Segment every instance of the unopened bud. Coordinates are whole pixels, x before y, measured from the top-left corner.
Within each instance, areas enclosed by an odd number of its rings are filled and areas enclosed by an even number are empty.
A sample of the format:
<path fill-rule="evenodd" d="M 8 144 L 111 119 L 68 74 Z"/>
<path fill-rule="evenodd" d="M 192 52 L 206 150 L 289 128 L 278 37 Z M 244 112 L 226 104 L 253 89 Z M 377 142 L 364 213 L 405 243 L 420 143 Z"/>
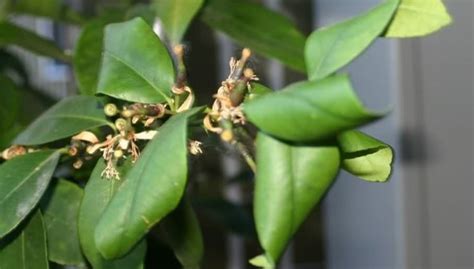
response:
<path fill-rule="evenodd" d="M 116 128 L 120 131 L 122 131 L 126 129 L 127 129 L 128 124 L 126 120 L 122 118 L 118 118 L 115 122 L 115 124 Z"/>
<path fill-rule="evenodd" d="M 226 142 L 229 142 L 233 140 L 234 136 L 232 131 L 228 129 L 224 130 L 220 135 L 221 139 Z"/>
<path fill-rule="evenodd" d="M 73 167 L 76 169 L 80 169 L 83 165 L 83 161 L 81 159 L 77 159 L 73 164 Z"/>
<path fill-rule="evenodd" d="M 115 159 L 119 159 L 120 158 L 124 155 L 122 150 L 118 149 L 114 151 L 114 155 Z"/>
<path fill-rule="evenodd" d="M 107 103 L 109 104 L 105 105 L 104 109 L 104 113 L 108 116 L 110 117 L 114 116 L 118 113 L 118 109 L 116 105 L 112 103 Z"/>
<path fill-rule="evenodd" d="M 132 110 L 128 109 L 127 109 L 123 111 L 122 110 L 121 116 L 125 118 L 129 118 L 133 116 L 133 114 L 134 116 L 136 112 Z"/>

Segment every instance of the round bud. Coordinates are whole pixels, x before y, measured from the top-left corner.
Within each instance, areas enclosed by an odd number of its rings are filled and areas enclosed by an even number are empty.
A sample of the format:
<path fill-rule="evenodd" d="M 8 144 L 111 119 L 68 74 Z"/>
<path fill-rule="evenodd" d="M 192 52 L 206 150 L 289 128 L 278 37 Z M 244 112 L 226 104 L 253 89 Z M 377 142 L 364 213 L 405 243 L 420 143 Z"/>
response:
<path fill-rule="evenodd" d="M 114 157 L 117 159 L 121 158 L 123 155 L 123 151 L 120 149 L 116 149 L 118 150 L 114 150 Z"/>
<path fill-rule="evenodd" d="M 115 124 L 116 128 L 120 131 L 124 131 L 127 127 L 128 125 L 127 120 L 126 120 L 122 118 L 118 118 L 115 122 Z"/>
<path fill-rule="evenodd" d="M 227 129 L 228 130 L 224 130 L 220 135 L 221 139 L 226 142 L 228 142 L 232 141 L 232 140 L 234 136 L 233 137 L 233 133 L 232 131 Z"/>
<path fill-rule="evenodd" d="M 131 118 L 135 113 L 135 111 L 128 109 L 124 110 L 123 110 L 121 114 L 122 117 L 127 118 Z"/>
<path fill-rule="evenodd" d="M 115 116 L 118 112 L 117 106 L 116 105 L 112 103 L 107 103 L 109 104 L 105 105 L 104 109 L 104 113 L 108 116 L 110 117 Z"/>

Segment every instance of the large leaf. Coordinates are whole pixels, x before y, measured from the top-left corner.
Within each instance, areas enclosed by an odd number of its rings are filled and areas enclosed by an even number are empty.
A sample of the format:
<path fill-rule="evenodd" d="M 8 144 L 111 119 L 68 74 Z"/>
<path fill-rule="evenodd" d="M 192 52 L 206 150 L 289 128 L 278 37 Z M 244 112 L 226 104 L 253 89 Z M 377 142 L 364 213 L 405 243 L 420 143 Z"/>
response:
<path fill-rule="evenodd" d="M 177 258 L 185 269 L 196 269 L 200 268 L 200 264 L 203 256 L 204 249 L 202 236 L 198 221 L 194 211 L 189 203 L 186 199 L 183 199 L 180 205 L 164 219 L 160 227 L 165 237 L 166 242 L 168 243 L 173 250 Z"/>
<path fill-rule="evenodd" d="M 191 21 L 196 14 L 198 12 L 204 1 L 205 0 L 154 0 L 153 2 L 157 13 L 162 22 L 166 32 L 172 44 L 178 44 L 183 37 Z"/>
<path fill-rule="evenodd" d="M 354 130 L 345 132 L 338 136 L 338 141 L 342 156 L 342 167 L 349 172 L 360 178 L 368 181 L 383 182 L 387 180 L 391 173 L 391 166 L 393 159 L 393 152 L 390 146 L 382 142 L 359 131 Z"/>
<path fill-rule="evenodd" d="M 401 0 L 400 6 L 398 8 L 393 19 L 388 28 L 386 35 L 388 37 L 408 37 L 423 36 L 434 32 L 448 25 L 452 22 L 452 19 L 441 0 Z"/>
<path fill-rule="evenodd" d="M 144 240 L 139 244 L 125 256 L 115 260 L 108 260 L 104 259 L 97 248 L 94 238 L 95 229 L 101 216 L 120 186 L 123 184 L 124 180 L 108 180 L 100 176 L 106 165 L 102 160 L 99 160 L 91 175 L 91 176 L 86 186 L 84 196 L 81 204 L 78 224 L 79 228 L 79 237 L 84 254 L 94 269 L 120 269 L 124 268 L 131 269 L 139 269 L 143 268 L 143 262 L 146 250 L 146 243 Z M 117 168 L 124 179 L 126 175 L 131 166 L 131 162 L 126 162 Z"/>
<path fill-rule="evenodd" d="M 177 206 L 183 194 L 187 180 L 187 130 L 188 118 L 200 112 L 202 108 L 196 108 L 172 117 L 160 128 L 158 133 L 149 143 L 134 166 L 126 176 L 126 181 L 111 201 L 101 218 L 96 228 L 95 239 L 98 248 L 104 257 L 109 258 L 119 257 L 131 249 L 147 232 L 152 226 L 158 222 Z"/>
<path fill-rule="evenodd" d="M 158 103 L 169 100 L 172 86 L 174 82 L 175 77 L 173 64 L 167 50 L 150 26 L 141 18 L 136 18 L 126 22 L 113 24 L 106 27 L 105 34 L 103 59 L 98 88 L 98 92 L 104 94 L 120 99 L 134 102 L 149 103 Z"/>
<path fill-rule="evenodd" d="M 3 133 L 12 127 L 18 119 L 18 115 L 20 110 L 20 94 L 19 90 L 12 80 L 6 76 L 0 73 L 0 129 Z M 0 136 L 2 136 L 1 132 Z"/>
<path fill-rule="evenodd" d="M 34 0 L 17 0 L 9 1 L 12 3 L 10 7 L 12 11 L 19 13 L 23 13 L 32 15 L 37 16 L 50 18 L 54 20 L 64 21 L 71 23 L 78 24 L 82 23 L 83 19 L 80 14 L 79 14 L 64 3 L 67 1 L 61 0 L 40 0 L 42 1 Z"/>
<path fill-rule="evenodd" d="M 14 229 L 30 212 L 36 205 L 44 193 L 50 181 L 57 164 L 59 157 L 58 151 L 47 150 L 28 154 L 14 158 L 0 166 L 0 239 Z"/>
<path fill-rule="evenodd" d="M 50 142 L 69 137 L 84 130 L 109 125 L 111 127 L 112 123 L 108 122 L 103 111 L 101 102 L 97 98 L 88 96 L 74 96 L 62 100 L 47 111 L 38 118 L 15 139 L 14 143 L 24 145 L 36 145 Z"/>
<path fill-rule="evenodd" d="M 37 54 L 44 56 L 55 58 L 62 61 L 66 62 L 70 62 L 70 57 L 67 55 L 50 40 L 44 38 L 40 36 L 33 32 L 26 29 L 5 21 L 6 22 L 0 22 L 0 46 L 11 45 L 15 45 L 23 48 Z"/>
<path fill-rule="evenodd" d="M 283 90 L 265 95 L 245 103 L 244 110 L 249 120 L 263 131 L 283 139 L 293 141 L 311 141 L 329 138 L 343 131 L 356 127 L 374 120 L 382 116 L 366 111 L 351 88 L 349 78 L 345 75 L 331 77 L 318 81 L 300 82 L 289 86 Z"/>
<path fill-rule="evenodd" d="M 336 146 L 318 146 L 290 145 L 259 132 L 257 139 L 257 162 L 258 168 L 256 176 L 256 181 L 254 203 L 254 213 L 259 240 L 265 252 L 268 264 L 274 265 L 279 258 L 290 239 L 312 209 L 318 202 L 332 183 L 339 169 L 340 160 L 339 151 Z"/>
<path fill-rule="evenodd" d="M 398 5 L 399 0 L 386 0 L 385 2 L 364 14 L 344 22 L 320 29 L 312 33 L 307 41 L 305 49 L 305 57 L 308 74 L 310 80 L 315 80 L 323 78 L 331 74 L 350 62 L 365 50 L 384 30 L 391 19 Z"/>
<path fill-rule="evenodd" d="M 78 219 L 79 207 L 83 194 L 83 190 L 75 184 L 65 180 L 60 180 L 55 182 L 54 186 L 48 190 L 49 196 L 45 195 L 48 199 L 42 201 L 41 206 L 44 218 L 48 241 L 48 256 L 50 260 L 56 263 L 64 265 L 76 265 L 85 266 L 85 261 L 82 255 L 78 235 L 77 223 Z"/>
<path fill-rule="evenodd" d="M 46 237 L 42 217 L 39 209 L 28 221 L 23 228 L 23 230 L 12 234 L 12 238 L 6 238 L 4 241 L 0 242 L 0 269 L 47 269 L 49 268 L 46 243 Z"/>
<path fill-rule="evenodd" d="M 117 21 L 119 16 L 114 16 L 108 13 L 107 15 L 88 22 L 83 28 L 76 44 L 73 60 L 75 74 L 81 94 L 88 95 L 93 95 L 96 93 L 99 76 L 103 46 L 104 29 L 107 24 Z"/>
<path fill-rule="evenodd" d="M 202 18 L 207 24 L 216 29 L 224 32 L 230 36 L 242 45 L 248 47 L 265 56 L 277 59 L 289 67 L 299 71 L 305 72 L 304 53 L 304 49 L 305 37 L 294 25 L 290 20 L 279 14 L 267 9 L 260 5 L 247 0 L 208 0 L 202 13 Z"/>

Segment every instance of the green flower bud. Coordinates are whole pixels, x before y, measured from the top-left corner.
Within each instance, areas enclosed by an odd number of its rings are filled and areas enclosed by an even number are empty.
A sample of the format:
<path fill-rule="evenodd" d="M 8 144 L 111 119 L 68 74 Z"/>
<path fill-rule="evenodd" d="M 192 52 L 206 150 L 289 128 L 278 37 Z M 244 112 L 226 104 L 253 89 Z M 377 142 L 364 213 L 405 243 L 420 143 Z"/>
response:
<path fill-rule="evenodd" d="M 114 116 L 118 113 L 118 109 L 116 105 L 112 103 L 107 103 L 109 104 L 105 105 L 104 109 L 104 113 L 108 116 L 110 117 Z"/>

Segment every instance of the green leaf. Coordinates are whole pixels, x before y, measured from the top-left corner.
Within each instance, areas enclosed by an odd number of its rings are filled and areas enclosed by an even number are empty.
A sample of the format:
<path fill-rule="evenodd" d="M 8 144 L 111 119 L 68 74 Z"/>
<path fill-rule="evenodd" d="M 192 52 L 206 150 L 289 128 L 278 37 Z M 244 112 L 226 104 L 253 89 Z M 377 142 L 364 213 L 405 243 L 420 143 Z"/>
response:
<path fill-rule="evenodd" d="M 227 34 L 243 46 L 248 47 L 265 56 L 277 59 L 289 67 L 298 71 L 305 72 L 304 53 L 304 49 L 305 37 L 294 25 L 290 20 L 279 14 L 267 9 L 260 5 L 247 0 L 208 0 L 203 8 L 202 19 L 210 26 Z"/>
<path fill-rule="evenodd" d="M 176 44 L 180 43 L 190 23 L 203 4 L 204 0 L 154 0 L 153 2 L 158 16 L 161 20 L 166 33 L 172 44 Z"/>
<path fill-rule="evenodd" d="M 150 141 L 135 164 L 126 177 L 126 181 L 111 201 L 98 223 L 95 234 L 95 239 L 98 249 L 105 258 L 114 258 L 123 255 L 145 235 L 151 227 L 173 210 L 178 204 L 183 194 L 187 180 L 187 132 L 188 118 L 200 112 L 203 108 L 196 108 L 176 115 L 171 118 L 159 129 L 159 133 Z"/>
<path fill-rule="evenodd" d="M 50 181 L 57 164 L 60 154 L 56 151 L 49 150 L 36 152 L 13 158 L 0 166 L 0 238 L 2 238 L 16 227 L 30 212 L 36 205 L 44 193 Z"/>
<path fill-rule="evenodd" d="M 82 255 L 78 235 L 77 223 L 80 203 L 83 195 L 83 190 L 75 184 L 66 180 L 57 180 L 48 192 L 49 196 L 45 195 L 48 199 L 42 201 L 40 205 L 43 213 L 45 226 L 48 240 L 48 254 L 49 260 L 62 265 L 76 265 L 85 266 L 85 261 Z"/>
<path fill-rule="evenodd" d="M 169 100 L 172 86 L 174 82 L 175 76 L 173 64 L 167 50 L 150 26 L 142 18 L 137 18 L 123 23 L 112 24 L 106 27 L 105 34 L 105 48 L 102 61 L 102 68 L 99 81 L 98 92 L 104 94 L 117 98 L 133 102 L 150 103 L 159 103 Z"/>
<path fill-rule="evenodd" d="M 11 7 L 12 11 L 18 13 L 23 13 L 43 17 L 50 18 L 54 20 L 63 21 L 75 24 L 81 24 L 83 21 L 83 17 L 64 3 L 67 1 L 61 0 L 40 0 L 42 1 L 34 0 L 16 0 L 12 2 Z"/>
<path fill-rule="evenodd" d="M 338 137 L 338 141 L 342 156 L 342 166 L 345 170 L 358 177 L 365 180 L 375 182 L 385 182 L 389 177 L 391 173 L 391 167 L 393 160 L 393 152 L 390 146 L 382 142 L 359 131 L 354 130 L 342 133 Z"/>
<path fill-rule="evenodd" d="M 299 142 L 304 141 L 314 141 L 328 138 L 346 130 L 354 128 L 377 119 L 381 116 L 366 110 L 357 98 L 351 87 L 349 79 L 346 75 L 339 75 L 321 80 L 295 83 L 280 91 L 265 95 L 244 104 L 244 111 L 250 121 L 265 132 L 282 139 Z"/>
<path fill-rule="evenodd" d="M 389 26 L 387 32 L 384 34 L 388 37 L 410 37 L 423 36 L 435 32 L 451 23 L 452 19 L 446 8 L 441 0 L 401 0 L 400 6 L 398 8 L 392 21 Z"/>
<path fill-rule="evenodd" d="M 0 46 L 11 45 L 15 45 L 40 55 L 54 58 L 66 62 L 68 62 L 72 59 L 67 55 L 50 40 L 44 38 L 31 31 L 8 22 L 0 22 Z"/>
<path fill-rule="evenodd" d="M 0 120 L 0 129 L 3 133 L 10 129 L 17 121 L 21 103 L 19 90 L 12 80 L 6 76 L 0 73 Z"/>
<path fill-rule="evenodd" d="M 36 145 L 43 144 L 72 136 L 84 130 L 108 125 L 112 127 L 112 123 L 108 122 L 102 109 L 103 105 L 98 98 L 87 96 L 75 96 L 73 97 L 65 98 L 45 112 L 30 125 L 15 139 L 14 143 L 22 145 Z"/>
<path fill-rule="evenodd" d="M 248 261 L 250 262 L 249 263 L 257 267 L 260 267 L 266 269 L 273 269 L 274 267 L 265 255 L 262 254 L 262 255 L 257 256 Z"/>
<path fill-rule="evenodd" d="M 103 46 L 104 29 L 107 24 L 118 21 L 120 16 L 108 15 L 88 22 L 83 28 L 76 44 L 73 60 L 74 70 L 80 92 L 84 95 L 93 95 L 96 93 L 99 76 Z"/>
<path fill-rule="evenodd" d="M 388 0 L 366 13 L 351 19 L 316 31 L 311 34 L 307 41 L 305 49 L 305 57 L 308 74 L 310 80 L 315 80 L 327 77 L 350 62 L 363 52 L 384 30 L 391 19 L 398 5 L 398 0 Z"/>
<path fill-rule="evenodd" d="M 198 269 L 202 260 L 204 251 L 202 235 L 198 220 L 193 209 L 187 200 L 183 199 L 178 207 L 167 216 L 162 222 L 160 227 L 165 237 L 165 241 L 173 250 L 177 258 L 180 262 L 184 269 Z"/>
<path fill-rule="evenodd" d="M 339 169 L 340 159 L 338 147 L 334 146 L 294 145 L 287 144 L 262 133 L 257 135 L 257 162 L 258 168 L 256 176 L 254 203 L 254 213 L 259 240 L 264 250 L 268 263 L 274 265 L 284 250 L 288 242 L 312 209 L 319 201 L 333 181 Z"/>
<path fill-rule="evenodd" d="M 47 256 L 46 237 L 42 217 L 39 209 L 28 221 L 23 230 L 15 234 L 12 234 L 12 238 L 6 238 L 4 241 L 0 242 L 0 268 L 5 269 L 48 269 L 49 267 Z"/>
<path fill-rule="evenodd" d="M 94 269 L 120 269 L 124 268 L 131 269 L 142 269 L 146 250 L 146 244 L 145 239 L 141 242 L 127 254 L 119 259 L 113 260 L 108 260 L 104 259 L 97 248 L 94 238 L 95 229 L 104 211 L 119 188 L 124 182 L 124 180 L 108 180 L 100 176 L 106 166 L 103 160 L 99 160 L 91 175 L 91 176 L 86 186 L 84 196 L 81 204 L 78 223 L 79 231 L 79 237 L 84 254 Z M 131 162 L 126 162 L 117 168 L 124 179 L 126 175 L 131 167 Z"/>
<path fill-rule="evenodd" d="M 259 97 L 267 94 L 273 92 L 271 89 L 261 84 L 257 83 L 252 83 L 250 89 L 249 93 L 246 98 L 248 99 L 246 101 L 255 99 Z"/>

